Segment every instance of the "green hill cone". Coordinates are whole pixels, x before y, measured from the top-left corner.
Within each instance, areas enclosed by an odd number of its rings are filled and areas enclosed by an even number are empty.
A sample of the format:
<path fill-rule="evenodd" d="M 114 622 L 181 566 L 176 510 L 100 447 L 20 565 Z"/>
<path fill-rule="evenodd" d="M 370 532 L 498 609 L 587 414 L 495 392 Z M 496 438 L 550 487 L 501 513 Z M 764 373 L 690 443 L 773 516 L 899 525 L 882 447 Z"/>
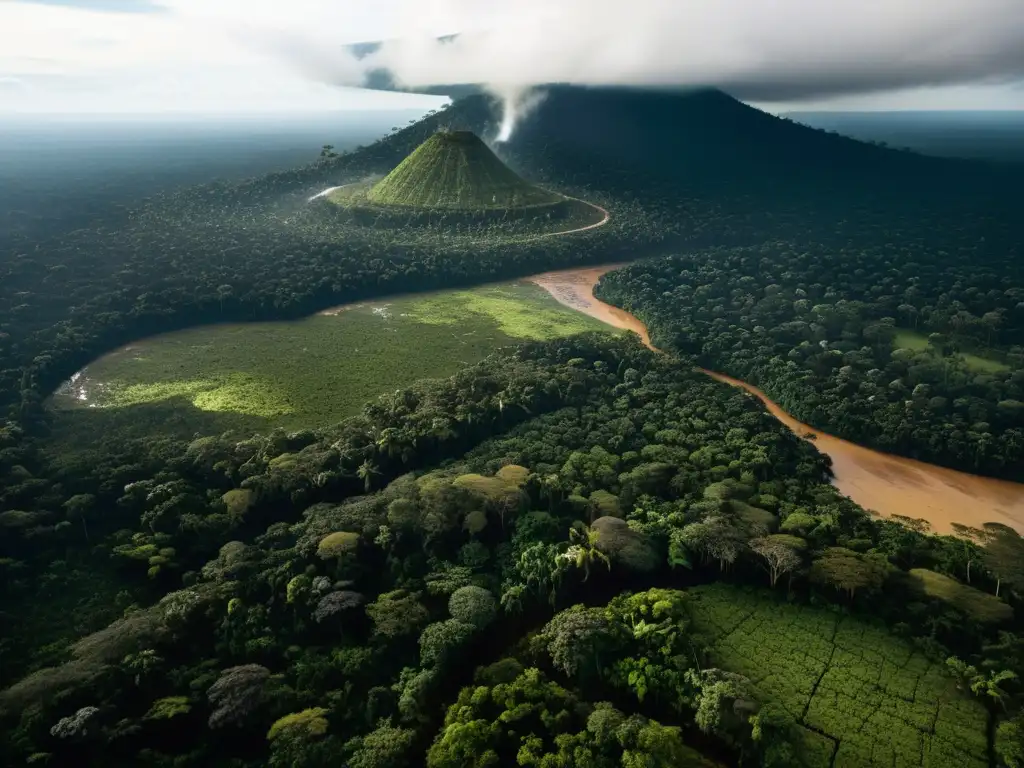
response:
<path fill-rule="evenodd" d="M 366 199 L 374 205 L 464 211 L 514 209 L 555 204 L 566 198 L 531 185 L 506 166 L 477 135 L 468 131 L 442 131 L 434 134 L 416 149 L 389 174 L 369 191 Z"/>

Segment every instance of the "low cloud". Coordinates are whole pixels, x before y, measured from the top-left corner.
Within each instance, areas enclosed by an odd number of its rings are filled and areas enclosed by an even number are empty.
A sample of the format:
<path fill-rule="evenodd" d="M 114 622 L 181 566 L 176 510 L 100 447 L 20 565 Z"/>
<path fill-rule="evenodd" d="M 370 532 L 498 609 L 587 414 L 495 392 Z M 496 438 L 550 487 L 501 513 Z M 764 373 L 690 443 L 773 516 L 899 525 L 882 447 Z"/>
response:
<path fill-rule="evenodd" d="M 60 7 L 117 13 L 148 13 L 161 12 L 166 9 L 160 0 L 12 0 L 26 4 L 30 4 Z"/>
<path fill-rule="evenodd" d="M 506 88 L 546 83 L 657 85 L 714 85 L 751 101 L 790 101 L 910 88 L 1024 80 L 1024 2 L 1013 0 L 781 0 L 770 2 L 735 0 L 519 0 L 499 6 L 466 0 L 412 0 L 406 13 L 422 18 L 444 18 L 454 31 L 471 30 L 451 41 L 440 42 L 427 36 L 392 40 L 361 61 L 331 45 L 322 33 L 307 35 L 295 24 L 286 37 L 265 29 L 263 43 L 273 45 L 308 75 L 342 84 L 362 84 L 365 71 L 380 67 L 389 71 L 400 86 L 414 88 L 443 84 L 482 83 Z M 481 14 L 483 4 L 491 7 L 489 14 Z"/>
<path fill-rule="evenodd" d="M 537 83 L 717 86 L 744 100 L 771 104 L 858 98 L 867 94 L 970 89 L 995 103 L 1024 105 L 1012 83 L 1024 81 L 1024 0 L 504 0 L 32 0 L 0 0 L 0 72 L 12 77 L 86 79 L 95 86 L 88 98 L 108 106 L 182 109 L 214 102 L 229 110 L 260 103 L 335 108 L 343 103 L 368 104 L 386 94 L 355 94 L 337 86 L 366 86 L 369 72 L 384 70 L 406 88 L 472 83 L 487 85 L 513 103 Z M 61 86 L 32 80 L 32 101 L 19 98 L 8 86 L 0 110 L 63 108 L 68 92 Z M 347 44 L 376 40 L 392 40 L 362 59 L 346 51 Z M 440 44 L 435 36 L 459 32 L 458 38 Z M 158 13 L 124 13 L 147 8 L 160 8 Z"/>

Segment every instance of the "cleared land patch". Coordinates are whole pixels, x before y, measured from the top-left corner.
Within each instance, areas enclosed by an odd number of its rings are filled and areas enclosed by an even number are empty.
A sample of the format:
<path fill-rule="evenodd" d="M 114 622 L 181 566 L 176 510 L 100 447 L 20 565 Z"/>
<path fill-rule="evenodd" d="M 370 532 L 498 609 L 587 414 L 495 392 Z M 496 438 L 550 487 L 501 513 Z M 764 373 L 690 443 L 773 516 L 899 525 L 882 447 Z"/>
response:
<path fill-rule="evenodd" d="M 981 373 L 995 373 L 1010 370 L 1009 366 L 999 361 L 969 353 L 961 353 L 960 356 L 967 365 L 971 369 Z"/>
<path fill-rule="evenodd" d="M 901 329 L 896 332 L 893 341 L 893 347 L 911 349 L 915 351 L 923 351 L 929 349 L 929 343 L 927 337 L 923 334 L 907 329 Z"/>
<path fill-rule="evenodd" d="M 1009 366 L 996 359 L 965 352 L 961 352 L 954 355 L 963 361 L 969 369 L 979 373 L 994 373 L 1009 370 Z M 909 329 L 899 329 L 895 334 L 892 345 L 894 349 L 901 348 L 910 349 L 916 351 L 927 351 L 930 346 L 926 335 Z"/>
<path fill-rule="evenodd" d="M 883 629 L 828 611 L 784 603 L 761 593 L 719 584 L 692 589 L 690 604 L 696 628 L 709 639 L 713 664 L 749 677 L 764 696 L 784 706 L 802 727 L 800 752 L 808 768 L 879 766 L 890 768 L 981 768 L 987 767 L 986 711 L 979 703 L 964 696 L 944 669 Z"/>
<path fill-rule="evenodd" d="M 239 324 L 203 327 L 146 339 L 89 364 L 80 377 L 53 399 L 58 409 L 57 434 L 87 443 L 112 430 L 129 437 L 157 434 L 184 436 L 235 429 L 299 428 L 333 423 L 357 412 L 378 395 L 426 378 L 447 377 L 501 348 L 532 340 L 547 340 L 588 331 L 611 329 L 599 321 L 563 307 L 536 285 L 513 283 L 468 290 L 372 301 L 333 310 L 295 322 Z"/>

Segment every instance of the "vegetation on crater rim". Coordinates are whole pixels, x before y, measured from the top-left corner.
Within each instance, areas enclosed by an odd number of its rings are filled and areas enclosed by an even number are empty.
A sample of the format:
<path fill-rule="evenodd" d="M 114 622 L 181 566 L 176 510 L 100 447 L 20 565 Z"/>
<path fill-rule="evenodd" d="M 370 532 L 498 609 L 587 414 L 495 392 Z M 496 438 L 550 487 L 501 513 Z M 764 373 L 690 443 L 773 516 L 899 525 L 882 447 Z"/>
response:
<path fill-rule="evenodd" d="M 562 196 L 531 185 L 504 164 L 478 136 L 468 131 L 439 131 L 431 136 L 368 192 L 367 199 L 375 205 L 457 210 L 510 209 L 553 205 L 564 200 Z"/>

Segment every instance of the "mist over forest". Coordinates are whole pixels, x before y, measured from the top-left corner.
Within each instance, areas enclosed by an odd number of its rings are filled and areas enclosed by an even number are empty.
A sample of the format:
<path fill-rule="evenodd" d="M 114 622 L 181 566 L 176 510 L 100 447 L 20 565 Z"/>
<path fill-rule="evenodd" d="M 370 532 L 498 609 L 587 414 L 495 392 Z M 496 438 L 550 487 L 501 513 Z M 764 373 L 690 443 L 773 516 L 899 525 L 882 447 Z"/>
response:
<path fill-rule="evenodd" d="M 201 116 L 121 115 L 8 115 L 0 124 L 0 219 L 8 232 L 31 226 L 43 236 L 100 214 L 106 207 L 136 204 L 151 194 L 220 179 L 238 180 L 302 165 L 315 158 L 321 146 L 330 143 L 341 149 L 352 149 L 423 115 L 421 110 L 379 112 L 355 111 L 308 115 Z"/>
<path fill-rule="evenodd" d="M 916 151 L 937 156 L 969 158 L 1000 162 L 1024 163 L 1024 112 L 1011 110 L 999 111 L 936 111 L 917 112 L 786 112 L 783 116 L 813 127 L 832 131 L 864 141 L 880 141 L 895 147 L 907 147 Z"/>

